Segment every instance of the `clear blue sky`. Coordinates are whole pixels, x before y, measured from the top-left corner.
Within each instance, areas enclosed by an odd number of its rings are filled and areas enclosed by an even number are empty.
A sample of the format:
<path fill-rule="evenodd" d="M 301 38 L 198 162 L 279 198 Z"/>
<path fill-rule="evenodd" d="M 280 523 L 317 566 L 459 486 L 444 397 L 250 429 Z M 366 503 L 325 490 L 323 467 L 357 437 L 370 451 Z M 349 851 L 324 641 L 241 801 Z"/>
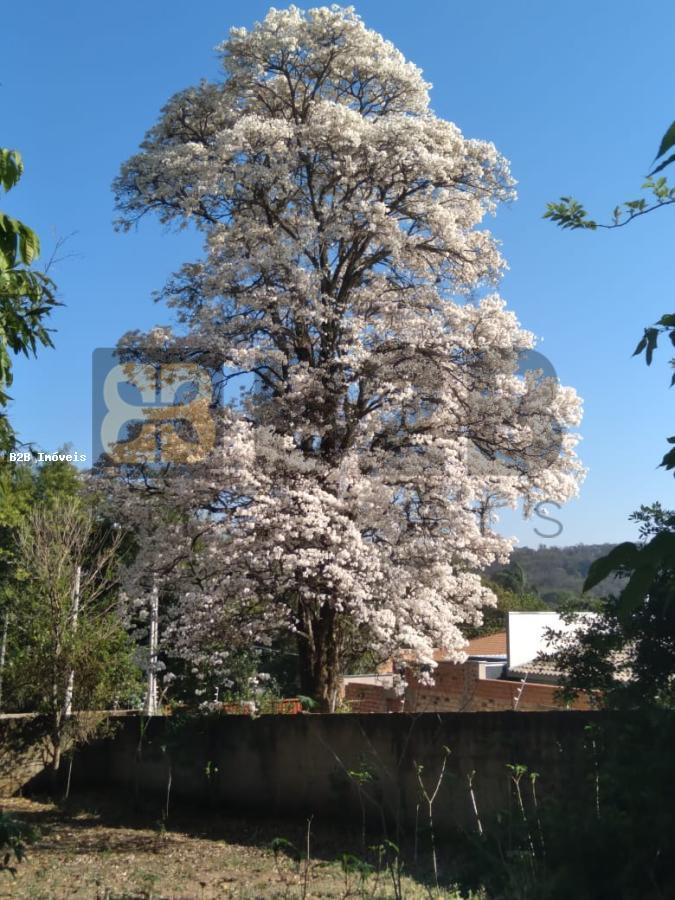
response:
<path fill-rule="evenodd" d="M 626 516 L 643 502 L 672 504 L 673 478 L 656 467 L 673 428 L 666 346 L 649 369 L 630 355 L 643 327 L 673 308 L 675 211 L 662 210 L 616 232 L 563 233 L 541 218 L 546 202 L 568 192 L 582 199 L 598 217 L 636 194 L 663 132 L 675 115 L 672 93 L 672 47 L 675 36 L 675 4 L 661 0 L 646 7 L 626 0 L 460 3 L 453 0 L 365 0 L 355 6 L 367 24 L 390 38 L 433 84 L 432 103 L 437 114 L 455 121 L 467 136 L 491 140 L 510 159 L 520 199 L 491 222 L 510 266 L 501 291 L 524 325 L 543 339 L 540 349 L 551 359 L 563 383 L 573 385 L 586 401 L 580 455 L 590 471 L 579 500 L 554 513 L 565 529 L 553 543 L 616 541 L 634 536 Z M 47 256 L 56 237 L 75 233 L 63 252 L 75 254 L 54 269 L 64 306 L 54 317 L 56 350 L 42 351 L 37 361 L 17 362 L 12 416 L 22 438 L 50 451 L 67 442 L 90 454 L 90 368 L 93 348 L 113 346 L 124 331 L 169 321 L 168 312 L 152 303 L 151 294 L 184 261 L 200 254 L 194 235 L 167 233 L 149 221 L 127 236 L 114 233 L 110 183 L 171 94 L 202 79 L 219 76 L 215 47 L 233 24 L 249 26 L 264 15 L 268 3 L 159 0 L 106 3 L 37 0 L 6 17 L 0 37 L 0 94 L 3 122 L 0 144 L 22 150 L 28 168 L 23 182 L 2 204 L 40 232 Z M 529 546 L 547 542 L 533 533 L 557 530 L 550 524 L 508 516 L 504 530 Z"/>

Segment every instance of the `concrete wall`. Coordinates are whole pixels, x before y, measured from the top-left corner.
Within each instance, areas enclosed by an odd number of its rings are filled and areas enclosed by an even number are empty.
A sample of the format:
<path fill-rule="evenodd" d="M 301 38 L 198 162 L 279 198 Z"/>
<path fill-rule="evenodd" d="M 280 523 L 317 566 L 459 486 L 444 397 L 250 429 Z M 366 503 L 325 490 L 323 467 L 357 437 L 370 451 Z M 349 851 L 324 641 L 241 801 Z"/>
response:
<path fill-rule="evenodd" d="M 591 759 L 584 742 L 584 726 L 602 714 L 579 712 L 522 713 L 507 712 L 406 715 L 318 715 L 198 718 L 183 722 L 176 717 L 148 719 L 142 735 L 143 720 L 129 717 L 119 722 L 114 737 L 79 751 L 73 770 L 74 789 L 96 786 L 116 790 L 130 802 L 134 793 L 163 802 L 170 770 L 172 798 L 225 811 L 274 816 L 314 815 L 319 820 L 340 819 L 360 823 L 359 792 L 348 771 L 369 771 L 372 775 L 364 790 L 370 824 L 380 823 L 382 810 L 389 819 L 412 828 L 420 795 L 415 765 L 422 764 L 429 786 L 433 788 L 443 756 L 443 746 L 450 748 L 447 774 L 434 809 L 439 829 L 475 826 L 466 777 L 475 770 L 474 785 L 481 814 L 485 819 L 510 804 L 509 764 L 522 764 L 539 773 L 538 792 L 541 797 L 579 785 L 580 773 Z"/>
<path fill-rule="evenodd" d="M 26 786 L 39 783 L 46 784 L 45 773 L 53 758 L 53 749 L 49 735 L 50 727 L 48 719 L 44 716 L 33 713 L 0 714 L 0 798 L 20 793 Z M 63 763 L 73 743 L 89 740 L 97 734 L 112 734 L 118 721 L 123 717 L 130 714 L 126 711 L 91 711 L 75 713 L 62 733 Z M 136 720 L 138 714 L 132 713 Z"/>
<path fill-rule="evenodd" d="M 0 797 L 9 796 L 20 791 L 22 787 L 44 771 L 50 756 L 49 740 L 45 737 L 46 725 L 45 720 L 33 714 L 3 714 L 0 718 Z"/>

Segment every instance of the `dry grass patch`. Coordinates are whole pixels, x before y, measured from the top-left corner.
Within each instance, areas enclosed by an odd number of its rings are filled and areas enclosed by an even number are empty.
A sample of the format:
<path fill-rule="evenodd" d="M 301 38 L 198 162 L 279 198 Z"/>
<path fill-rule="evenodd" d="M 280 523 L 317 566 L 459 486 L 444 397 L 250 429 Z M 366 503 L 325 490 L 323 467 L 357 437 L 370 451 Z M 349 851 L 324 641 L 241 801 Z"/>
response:
<path fill-rule="evenodd" d="M 122 812 L 107 798 L 88 796 L 65 808 L 37 799 L 13 798 L 2 802 L 5 810 L 41 829 L 40 841 L 28 849 L 27 859 L 19 866 L 15 879 L 6 873 L 0 880 L 0 898 L 32 898 L 38 900 L 73 898 L 104 900 L 214 900 L 218 898 L 366 898 L 373 900 L 395 896 L 388 873 L 347 871 L 340 860 L 346 850 L 356 859 L 359 853 L 344 843 L 354 839 L 326 827 L 321 832 L 314 821 L 311 860 L 295 859 L 290 844 L 304 848 L 306 836 L 300 823 L 258 822 L 210 815 L 198 816 L 182 812 L 172 815 L 166 828 L 149 814 Z M 433 891 L 405 876 L 402 886 L 405 898 L 454 897 L 453 893 Z"/>

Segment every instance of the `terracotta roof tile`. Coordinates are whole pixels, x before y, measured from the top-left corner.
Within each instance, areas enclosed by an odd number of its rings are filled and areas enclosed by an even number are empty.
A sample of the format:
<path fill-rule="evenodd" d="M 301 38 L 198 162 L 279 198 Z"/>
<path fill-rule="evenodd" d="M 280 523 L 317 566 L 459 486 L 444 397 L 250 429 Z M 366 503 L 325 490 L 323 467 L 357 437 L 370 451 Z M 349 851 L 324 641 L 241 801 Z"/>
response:
<path fill-rule="evenodd" d="M 549 657 L 543 656 L 522 664 L 517 665 L 508 671 L 511 676 L 535 681 L 540 678 L 550 681 L 558 680 L 561 674 L 555 663 L 555 657 L 552 653 Z M 615 668 L 614 677 L 619 681 L 625 682 L 631 680 L 631 673 L 630 669 L 631 655 L 629 650 L 624 650 L 611 655 Z"/>
<path fill-rule="evenodd" d="M 495 634 L 480 637 L 470 640 L 465 650 L 468 655 L 473 656 L 485 655 L 488 656 L 496 655 L 505 656 L 507 653 L 507 639 L 506 630 Z"/>
<path fill-rule="evenodd" d="M 506 630 L 498 633 L 472 639 L 460 650 L 469 656 L 507 656 L 507 641 Z M 388 659 L 377 667 L 377 673 L 382 674 L 391 673 L 394 669 L 393 659 Z M 447 651 L 440 649 L 433 649 L 433 658 L 437 663 L 449 659 Z M 415 657 L 411 651 L 404 651 L 399 658 L 403 660 L 412 661 Z"/>

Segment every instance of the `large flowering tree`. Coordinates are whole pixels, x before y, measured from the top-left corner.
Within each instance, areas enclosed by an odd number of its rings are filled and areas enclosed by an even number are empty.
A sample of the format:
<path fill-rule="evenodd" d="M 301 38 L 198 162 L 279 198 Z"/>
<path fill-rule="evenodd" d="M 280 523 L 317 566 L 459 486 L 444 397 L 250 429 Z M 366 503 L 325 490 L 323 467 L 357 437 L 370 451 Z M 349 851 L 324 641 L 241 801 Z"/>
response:
<path fill-rule="evenodd" d="M 172 626 L 172 647 L 201 664 L 224 656 L 231 641 L 257 640 L 286 628 L 297 636 L 302 688 L 333 709 L 343 668 L 363 648 L 431 663 L 434 646 L 461 655 L 463 623 L 477 623 L 489 597 L 478 572 L 509 553 L 510 544 L 491 529 L 495 505 L 566 499 L 575 494 L 581 472 L 567 427 L 578 422 L 581 407 L 574 392 L 534 373 L 518 375 L 519 358 L 534 343 L 493 290 L 504 264 L 491 233 L 478 227 L 485 215 L 514 192 L 507 164 L 491 143 L 465 139 L 455 125 L 432 114 L 422 72 L 348 8 L 290 9 L 270 13 L 250 30 L 235 28 L 220 49 L 225 78 L 187 89 L 171 99 L 137 154 L 125 164 L 115 186 L 124 228 L 153 211 L 164 223 L 193 224 L 205 234 L 205 257 L 182 268 L 164 292 L 177 314 L 178 328 L 155 331 L 150 342 L 207 366 L 219 388 L 240 378 L 241 393 L 228 390 L 214 415 L 216 438 L 205 458 L 134 472 L 128 484 L 146 521 L 147 545 L 135 564 L 140 579 L 149 568 L 182 585 L 182 611 Z M 122 341 L 128 347 L 146 343 L 137 333 Z M 153 501 L 173 514 L 150 514 Z"/>

